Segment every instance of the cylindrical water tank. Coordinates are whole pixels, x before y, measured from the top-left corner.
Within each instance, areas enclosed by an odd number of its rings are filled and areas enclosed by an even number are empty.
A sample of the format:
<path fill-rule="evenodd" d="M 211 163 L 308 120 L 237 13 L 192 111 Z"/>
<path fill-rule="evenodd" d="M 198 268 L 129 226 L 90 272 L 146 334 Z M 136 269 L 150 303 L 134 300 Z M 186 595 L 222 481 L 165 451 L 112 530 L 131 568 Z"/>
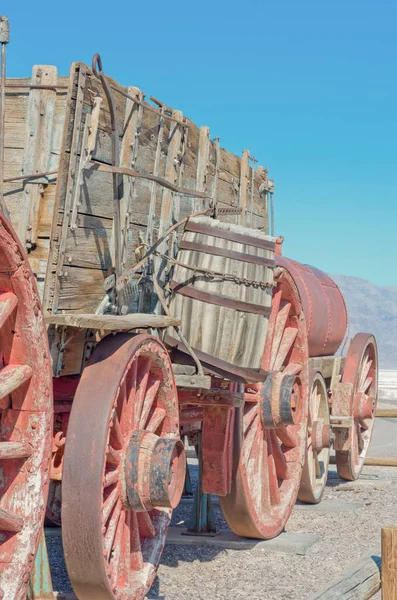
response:
<path fill-rule="evenodd" d="M 333 355 L 337 350 L 344 338 L 347 326 L 347 314 L 345 302 L 341 292 L 333 280 L 323 272 L 318 269 L 295 261 L 277 254 L 275 263 L 289 271 L 297 286 L 300 294 L 308 330 L 309 357 Z"/>

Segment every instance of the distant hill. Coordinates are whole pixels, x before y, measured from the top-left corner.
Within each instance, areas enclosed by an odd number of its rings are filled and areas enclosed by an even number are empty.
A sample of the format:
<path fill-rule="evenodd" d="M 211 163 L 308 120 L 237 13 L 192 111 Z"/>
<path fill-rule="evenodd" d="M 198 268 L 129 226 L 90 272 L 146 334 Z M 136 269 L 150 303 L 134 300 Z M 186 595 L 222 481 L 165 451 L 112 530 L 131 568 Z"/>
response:
<path fill-rule="evenodd" d="M 397 287 L 387 286 L 378 286 L 368 281 L 350 276 L 338 275 L 330 275 L 340 288 L 344 296 L 348 310 L 350 326 L 350 337 L 360 331 L 372 333 L 377 337 L 380 364 L 381 368 L 390 368 L 397 369 Z"/>

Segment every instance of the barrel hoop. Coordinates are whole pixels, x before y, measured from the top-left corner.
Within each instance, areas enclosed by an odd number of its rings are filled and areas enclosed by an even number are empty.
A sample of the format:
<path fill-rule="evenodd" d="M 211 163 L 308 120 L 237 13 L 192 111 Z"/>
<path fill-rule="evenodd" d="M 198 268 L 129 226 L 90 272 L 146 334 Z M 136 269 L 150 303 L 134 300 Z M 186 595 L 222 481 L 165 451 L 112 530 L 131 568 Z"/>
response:
<path fill-rule="evenodd" d="M 225 229 L 223 229 L 192 221 L 188 221 L 185 227 L 185 230 L 227 240 L 242 244 L 251 246 L 275 252 L 275 242 L 270 241 L 238 233 Z"/>
<path fill-rule="evenodd" d="M 264 315 L 269 316 L 271 312 L 271 307 L 267 307 L 260 305 L 245 302 L 206 292 L 185 284 L 174 281 L 170 281 L 170 287 L 174 292 L 203 302 L 230 308 L 244 312 Z"/>
<path fill-rule="evenodd" d="M 179 249 L 202 252 L 208 254 L 224 257 L 248 263 L 257 264 L 265 267 L 274 268 L 275 266 L 275 260 L 270 259 L 230 250 L 224 248 L 220 248 L 199 243 L 182 240 L 179 244 Z"/>

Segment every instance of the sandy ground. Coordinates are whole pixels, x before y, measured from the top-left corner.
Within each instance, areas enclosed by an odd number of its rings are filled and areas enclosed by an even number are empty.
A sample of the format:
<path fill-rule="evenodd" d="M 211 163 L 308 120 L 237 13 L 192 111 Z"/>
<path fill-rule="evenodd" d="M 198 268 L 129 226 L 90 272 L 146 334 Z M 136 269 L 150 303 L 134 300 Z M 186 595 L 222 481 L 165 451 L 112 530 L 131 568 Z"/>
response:
<path fill-rule="evenodd" d="M 324 500 L 343 502 L 345 510 L 339 512 L 294 509 L 286 527 L 287 532 L 307 532 L 316 534 L 320 537 L 304 556 L 255 548 L 250 550 L 223 550 L 216 546 L 206 547 L 166 546 L 156 580 L 147 598 L 159 600 L 185 600 L 191 598 L 202 600 L 310 600 L 328 582 L 342 574 L 347 567 L 380 545 L 380 527 L 397 525 L 396 493 L 397 489 L 397 468 L 365 467 L 361 481 L 352 484 L 337 481 L 335 467 L 331 466 Z M 397 456 L 396 421 L 391 419 L 378 419 L 369 454 L 373 456 Z M 71 591 L 64 565 L 60 538 L 50 536 L 48 540 L 50 558 L 55 590 L 66 592 Z M 182 527 L 186 525 L 191 509 L 190 505 L 181 505 L 174 511 L 173 524 Z M 381 406 L 386 407 L 397 406 L 396 396 L 381 397 Z M 219 507 L 215 506 L 218 525 L 223 529 L 227 528 Z M 361 505 L 354 510 L 348 510 L 350 502 L 357 502 Z M 197 468 L 192 460 L 193 477 Z M 380 592 L 375 598 L 380 600 Z"/>

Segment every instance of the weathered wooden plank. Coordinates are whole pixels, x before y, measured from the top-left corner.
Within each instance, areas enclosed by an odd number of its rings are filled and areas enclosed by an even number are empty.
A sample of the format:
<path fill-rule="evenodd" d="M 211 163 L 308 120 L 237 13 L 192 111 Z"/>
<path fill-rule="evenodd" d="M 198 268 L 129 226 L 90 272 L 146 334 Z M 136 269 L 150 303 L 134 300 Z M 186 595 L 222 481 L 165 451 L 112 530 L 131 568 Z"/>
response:
<path fill-rule="evenodd" d="M 382 600 L 395 600 L 397 597 L 397 527 L 383 527 L 381 533 L 382 572 Z"/>
<path fill-rule="evenodd" d="M 75 267 L 84 267 L 92 269 L 99 269 L 106 270 L 110 268 L 112 263 L 111 251 L 112 245 L 112 220 L 89 215 L 79 214 L 79 225 L 76 229 L 69 231 L 65 251 L 65 265 Z"/>
<path fill-rule="evenodd" d="M 241 214 L 238 219 L 239 224 L 246 225 L 247 194 L 248 190 L 249 176 L 249 150 L 244 150 L 243 153 L 240 165 L 240 172 L 239 195 L 239 206 L 242 210 Z"/>
<path fill-rule="evenodd" d="M 94 312 L 104 296 L 104 281 L 107 276 L 107 272 L 97 269 L 70 267 L 64 266 L 62 273 L 58 279 L 60 283 L 58 308 L 60 310 L 73 310 L 77 312 Z"/>
<path fill-rule="evenodd" d="M 334 580 L 321 592 L 314 597 L 313 600 L 368 600 L 374 596 L 380 588 L 381 584 L 381 560 L 379 551 L 377 548 L 372 554 L 362 559 L 347 570 L 341 577 Z"/>
<path fill-rule="evenodd" d="M 57 310 L 58 297 L 61 293 L 60 288 L 62 287 L 58 279 L 63 271 L 63 268 L 69 223 L 71 206 L 75 182 L 75 172 L 80 136 L 80 127 L 82 115 L 86 75 L 86 69 L 84 66 L 79 69 L 77 89 L 76 91 L 77 95 L 75 110 L 73 114 L 73 125 L 71 137 L 71 155 L 69 159 L 67 181 L 64 199 L 64 216 L 61 233 L 59 240 L 58 260 L 56 270 L 57 278 L 55 279 L 54 294 L 52 305 L 52 311 Z M 68 133 L 64 131 L 64 140 Z"/>
<path fill-rule="evenodd" d="M 164 315 L 157 315 L 142 313 L 135 313 L 126 315 L 104 315 L 82 314 L 73 314 L 67 315 L 61 314 L 46 316 L 45 318 L 46 324 L 89 329 L 93 329 L 109 331 L 127 331 L 142 328 L 163 328 L 180 324 L 180 320 Z"/>
<path fill-rule="evenodd" d="M 27 115 L 24 159 L 22 167 L 24 174 L 39 173 L 48 171 L 51 151 L 52 133 L 55 112 L 56 92 L 52 90 L 42 89 L 30 89 Z M 20 216 L 19 227 L 19 237 L 29 250 L 37 242 L 39 214 L 43 192 L 41 179 L 37 179 L 24 185 L 24 191 L 23 212 Z M 32 73 L 31 84 L 56 85 L 57 81 L 57 68 L 45 65 L 34 65 Z"/>

